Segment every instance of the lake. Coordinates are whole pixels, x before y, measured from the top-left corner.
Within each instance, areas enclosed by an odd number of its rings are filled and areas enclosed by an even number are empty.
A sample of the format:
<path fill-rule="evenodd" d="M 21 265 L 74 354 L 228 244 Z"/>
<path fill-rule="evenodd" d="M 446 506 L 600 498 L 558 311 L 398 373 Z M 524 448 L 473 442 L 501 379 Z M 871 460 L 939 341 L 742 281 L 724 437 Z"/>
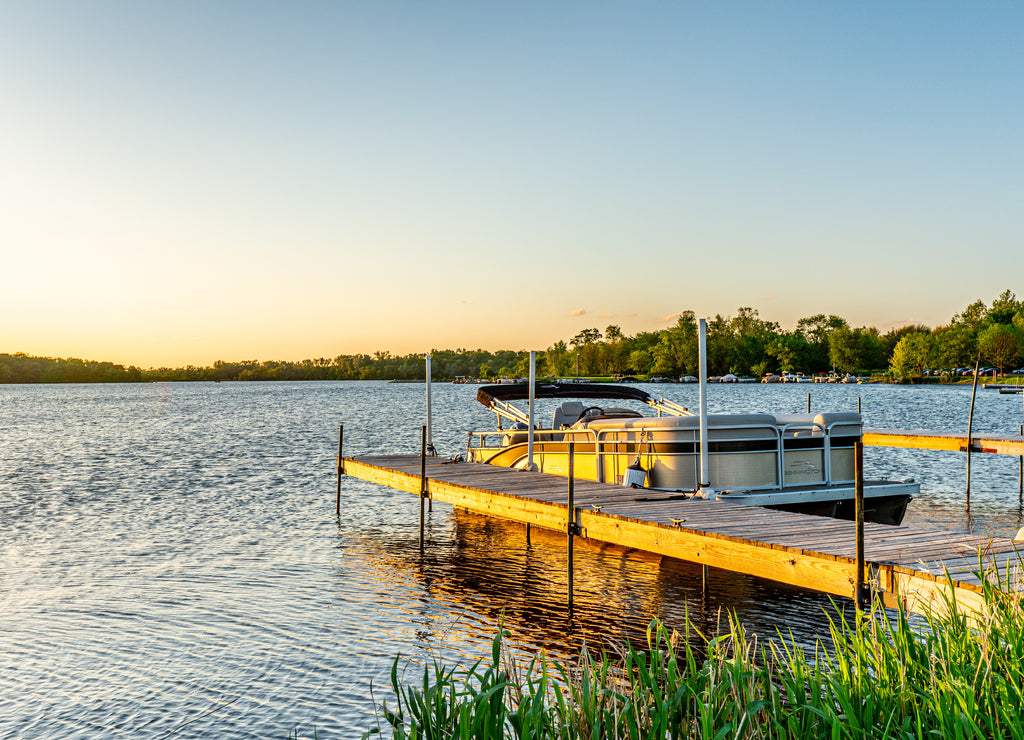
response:
<path fill-rule="evenodd" d="M 461 513 L 437 502 L 428 519 L 426 552 L 419 554 L 417 497 L 347 478 L 342 481 L 342 516 L 335 515 L 337 426 L 345 424 L 345 454 L 417 453 L 424 416 L 424 385 L 375 382 L 250 383 L 0 386 L 0 738 L 285 738 L 295 730 L 302 737 L 356 737 L 375 725 L 374 702 L 386 697 L 394 656 L 412 661 L 407 677 L 432 660 L 467 663 L 485 655 L 500 624 L 510 631 L 513 651 L 567 656 L 606 640 L 640 640 L 653 616 L 679 626 L 686 615 L 710 633 L 734 611 L 751 632 L 769 639 L 779 629 L 808 645 L 828 633 L 829 598 L 716 570 L 704 594 L 699 567 L 646 554 L 584 544 L 576 548 L 575 620 L 566 622 L 565 535 L 535 531 L 528 550 L 522 526 Z M 866 476 L 914 477 L 923 484 L 904 521 L 909 525 L 1011 536 L 1023 525 L 1016 456 L 974 455 L 970 511 L 964 508 L 965 456 L 957 453 L 865 448 Z M 860 397 L 866 426 L 966 432 L 970 386 L 714 385 L 709 387 L 710 412 L 803 412 L 810 392 L 814 411 L 855 411 Z M 475 386 L 433 385 L 434 443 L 444 457 L 464 451 L 467 430 L 493 428 L 494 417 L 475 400 Z M 1022 398 L 979 389 L 973 428 L 980 433 L 1016 434 L 1022 419 Z M 697 386 L 661 385 L 643 388 L 696 409 Z"/>

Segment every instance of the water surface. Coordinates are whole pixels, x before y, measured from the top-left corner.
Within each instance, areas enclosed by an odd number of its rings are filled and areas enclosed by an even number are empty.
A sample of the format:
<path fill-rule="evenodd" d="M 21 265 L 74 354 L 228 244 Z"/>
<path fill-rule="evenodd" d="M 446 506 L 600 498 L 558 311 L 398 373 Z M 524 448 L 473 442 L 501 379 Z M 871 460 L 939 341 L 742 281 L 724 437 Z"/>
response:
<path fill-rule="evenodd" d="M 452 510 L 439 502 L 428 518 L 428 548 L 419 555 L 417 498 L 352 479 L 343 479 L 341 517 L 335 515 L 337 431 L 345 423 L 345 454 L 417 452 L 424 415 L 423 384 L 328 382 L 0 386 L 0 697 L 0 738 L 285 737 L 296 728 L 303 737 L 354 737 L 375 724 L 372 705 L 385 696 L 392 661 L 398 652 L 420 665 L 433 659 L 464 662 L 484 656 L 500 622 L 512 633 L 512 646 L 526 654 L 543 647 L 558 657 L 612 638 L 641 640 L 645 625 L 656 615 L 677 626 L 687 615 L 709 632 L 733 609 L 750 630 L 769 638 L 780 628 L 806 644 L 827 633 L 829 598 L 716 570 L 703 594 L 699 567 L 646 554 L 583 544 L 576 549 L 575 620 L 565 620 L 565 536 L 535 531 L 528 550 L 522 527 Z M 965 507 L 963 454 L 867 448 L 866 473 L 921 480 L 923 493 L 908 509 L 907 524 L 1010 536 L 1022 525 L 1016 457 L 974 455 L 970 512 Z M 971 388 L 947 387 L 733 385 L 711 387 L 711 412 L 801 412 L 810 391 L 814 411 L 855 410 L 860 396 L 867 426 L 964 432 Z M 491 428 L 494 417 L 475 401 L 476 387 L 434 384 L 434 442 L 443 456 L 464 450 L 467 430 Z M 1021 397 L 980 390 L 974 428 L 980 432 L 1015 433 L 1022 417 Z M 648 386 L 647 390 L 696 408 L 697 389 L 691 386 Z"/>

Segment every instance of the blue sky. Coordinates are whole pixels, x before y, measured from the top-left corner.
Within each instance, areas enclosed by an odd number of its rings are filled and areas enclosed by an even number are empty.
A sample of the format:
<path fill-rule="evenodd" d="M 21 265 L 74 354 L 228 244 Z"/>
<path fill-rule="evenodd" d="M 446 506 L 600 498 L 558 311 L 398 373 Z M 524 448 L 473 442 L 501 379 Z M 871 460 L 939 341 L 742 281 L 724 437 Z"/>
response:
<path fill-rule="evenodd" d="M 942 324 L 974 299 L 989 301 L 1007 288 L 1023 295 L 1024 111 L 1024 5 L 1013 3 L 509 3 L 0 2 L 5 41 L 0 51 L 0 350 L 154 365 L 208 364 L 216 359 L 296 359 L 385 349 L 402 353 L 448 347 L 542 349 L 587 327 L 618 324 L 626 333 L 663 328 L 683 309 L 710 316 L 750 305 L 787 328 L 811 313 L 837 313 L 856 325 Z"/>

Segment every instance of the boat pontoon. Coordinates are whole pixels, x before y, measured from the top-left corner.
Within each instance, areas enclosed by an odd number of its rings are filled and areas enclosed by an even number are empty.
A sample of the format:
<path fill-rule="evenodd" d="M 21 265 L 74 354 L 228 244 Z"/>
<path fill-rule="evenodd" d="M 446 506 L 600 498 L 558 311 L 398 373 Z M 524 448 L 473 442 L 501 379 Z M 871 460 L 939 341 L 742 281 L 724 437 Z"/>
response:
<path fill-rule="evenodd" d="M 476 398 L 498 416 L 498 430 L 469 433 L 468 460 L 515 468 L 525 468 L 531 461 L 540 472 L 568 475 L 569 444 L 573 443 L 574 477 L 676 493 L 682 496 L 710 496 L 739 503 L 848 519 L 855 518 L 855 443 L 862 437 L 862 418 L 857 413 L 828 413 L 792 415 L 750 414 L 707 415 L 707 481 L 701 486 L 701 418 L 669 400 L 655 398 L 640 388 L 619 385 L 542 383 L 534 385 L 534 398 L 561 400 L 554 409 L 550 428 L 535 424 L 532 462 L 529 458 L 529 415 L 509 402 L 530 398 L 529 383 L 481 386 Z M 901 481 L 864 481 L 865 521 L 899 525 L 919 484 L 909 479 Z M 655 409 L 658 416 L 647 416 L 629 408 L 606 405 L 607 401 L 639 402 Z"/>

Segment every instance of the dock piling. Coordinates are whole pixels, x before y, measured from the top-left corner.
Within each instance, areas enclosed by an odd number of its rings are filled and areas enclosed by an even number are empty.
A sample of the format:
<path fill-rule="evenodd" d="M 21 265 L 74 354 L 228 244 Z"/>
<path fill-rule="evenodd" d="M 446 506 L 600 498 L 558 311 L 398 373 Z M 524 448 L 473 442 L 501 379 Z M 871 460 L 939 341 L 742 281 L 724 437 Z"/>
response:
<path fill-rule="evenodd" d="M 808 415 L 811 411 L 811 393 L 807 393 L 807 402 L 806 407 Z"/>
<path fill-rule="evenodd" d="M 427 428 L 425 425 L 421 427 L 421 450 L 420 461 L 421 465 L 420 476 L 420 497 L 419 520 L 419 546 L 421 553 L 424 549 L 424 529 L 425 513 L 424 511 L 427 485 L 426 482 L 426 458 L 427 436 Z"/>
<path fill-rule="evenodd" d="M 572 617 L 574 602 L 574 535 L 576 531 L 574 496 L 574 442 L 570 441 L 568 453 L 568 493 L 567 560 L 568 600 L 568 607 L 569 617 Z"/>
<path fill-rule="evenodd" d="M 337 513 L 340 518 L 341 514 L 341 474 L 345 472 L 345 467 L 342 462 L 341 453 L 341 442 L 345 435 L 345 424 L 338 425 L 338 488 L 337 509 Z"/>
<path fill-rule="evenodd" d="M 863 460 L 863 442 L 858 440 L 855 444 L 855 505 L 856 539 L 855 564 L 856 577 L 854 598 L 858 609 L 866 609 L 869 605 L 865 587 L 864 566 L 864 483 Z"/>

